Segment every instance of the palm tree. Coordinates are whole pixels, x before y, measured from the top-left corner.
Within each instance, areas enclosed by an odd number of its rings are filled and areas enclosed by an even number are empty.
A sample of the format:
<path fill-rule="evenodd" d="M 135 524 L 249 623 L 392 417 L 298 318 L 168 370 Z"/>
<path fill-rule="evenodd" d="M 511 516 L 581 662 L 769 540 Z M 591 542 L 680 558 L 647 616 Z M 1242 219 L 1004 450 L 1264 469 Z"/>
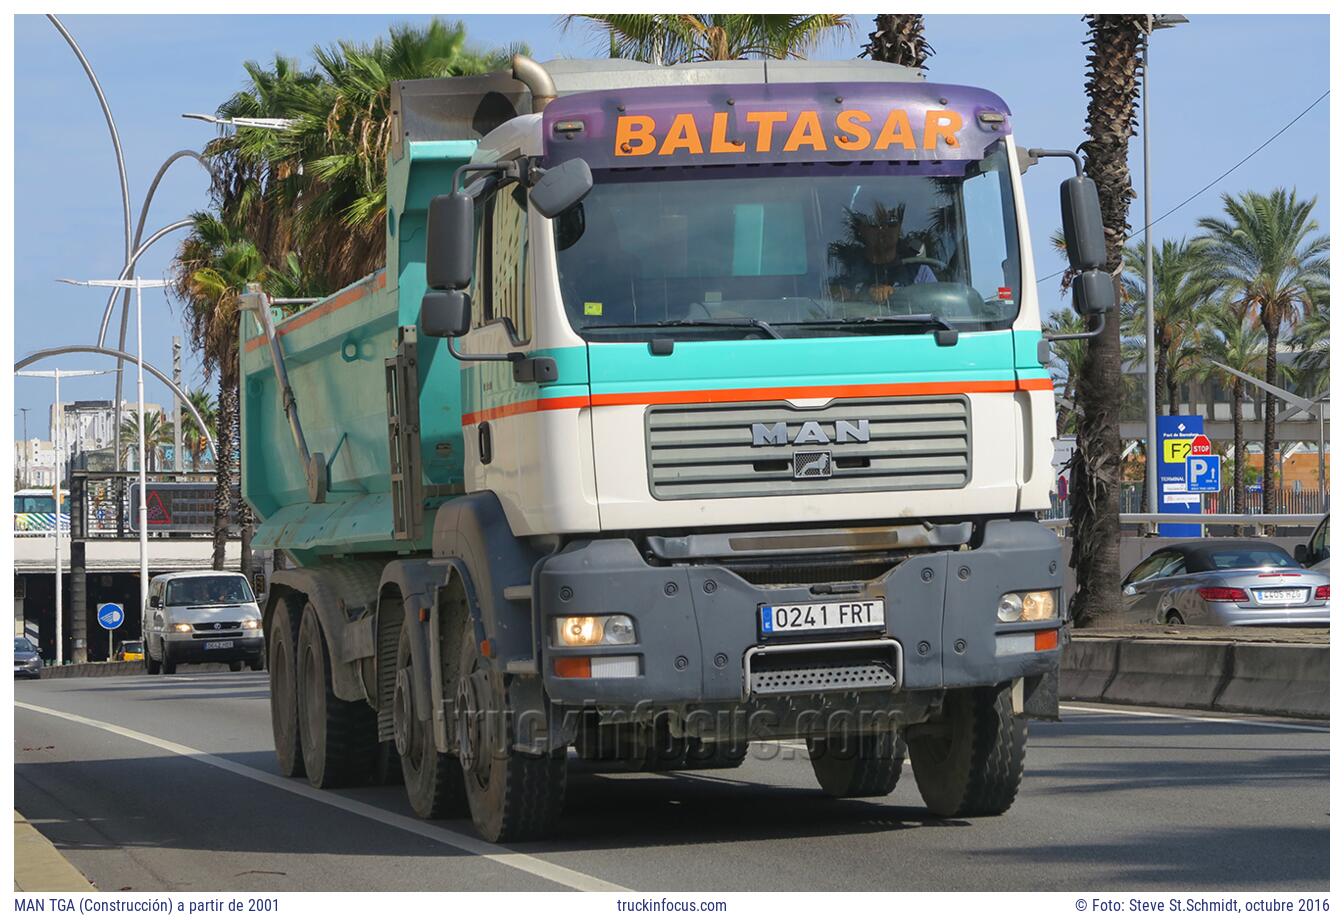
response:
<path fill-rule="evenodd" d="M 1076 570 L 1078 589 L 1071 602 L 1071 614 L 1079 624 L 1103 623 L 1120 617 L 1119 512 L 1121 452 L 1119 425 L 1120 401 L 1115 398 L 1115 382 L 1121 379 L 1120 328 L 1111 316 L 1102 334 L 1089 340 L 1078 381 L 1078 455 L 1072 469 L 1071 518 L 1075 536 L 1070 563 Z M 1088 15 L 1089 49 L 1086 81 L 1088 138 L 1083 145 L 1087 174 L 1097 184 L 1106 236 L 1107 270 L 1117 274 L 1121 266 L 1130 200 L 1134 197 L 1127 160 L 1129 139 L 1135 132 L 1135 115 L 1147 18 L 1142 14 Z"/>
<path fill-rule="evenodd" d="M 1330 352 L 1330 314 L 1328 299 L 1317 304 L 1315 310 L 1299 322 L 1293 331 L 1289 344 L 1297 353 L 1293 365 L 1282 370 L 1291 377 L 1298 392 L 1311 398 L 1320 394 L 1329 386 Z"/>
<path fill-rule="evenodd" d="M 200 471 L 200 462 L 202 457 L 209 448 L 209 438 L 216 437 L 217 419 L 217 402 L 205 388 L 194 388 L 188 394 L 188 399 L 204 420 L 208 428 L 208 432 L 201 430 L 194 416 L 189 413 L 184 414 L 183 422 L 184 446 L 191 454 L 191 469 L 193 473 Z"/>
<path fill-rule="evenodd" d="M 936 53 L 924 35 L 925 23 L 922 14 L 878 14 L 875 18 L 875 30 L 870 33 L 868 43 L 860 53 L 860 57 L 869 57 L 874 60 L 902 65 L 923 71 L 927 70 L 926 61 Z"/>
<path fill-rule="evenodd" d="M 601 35 L 604 49 L 613 56 L 664 65 L 696 61 L 722 61 L 749 58 L 781 59 L 805 57 L 835 28 L 850 28 L 848 16 L 838 14 L 601 14 L 565 16 L 562 20 L 563 28 L 582 20 Z"/>
<path fill-rule="evenodd" d="M 1227 302 L 1210 312 L 1197 333 L 1199 351 L 1205 357 L 1240 372 L 1253 375 L 1259 374 L 1266 357 L 1266 336 L 1262 327 L 1250 322 Z M 1246 384 L 1242 378 L 1203 361 L 1200 365 L 1202 377 L 1215 379 L 1230 390 L 1234 445 L 1233 460 L 1233 513 L 1244 514 L 1246 507 L 1246 444 L 1243 427 L 1242 409 Z"/>
<path fill-rule="evenodd" d="M 213 567 L 223 570 L 229 523 L 234 507 L 234 473 L 237 456 L 239 297 L 248 283 L 264 279 L 265 266 L 255 244 L 215 215 L 199 212 L 193 215 L 194 227 L 180 249 L 174 265 L 173 293 L 186 305 L 186 316 L 191 342 L 201 357 L 205 373 L 218 375 L 216 476 Z"/>
<path fill-rule="evenodd" d="M 1086 340 L 1065 340 L 1052 343 L 1050 347 L 1051 360 L 1048 368 L 1055 386 L 1056 426 L 1058 434 L 1076 433 L 1078 415 L 1076 401 L 1076 389 L 1086 351 Z M 1085 318 L 1070 310 L 1061 310 L 1051 315 L 1044 326 L 1043 331 L 1048 334 L 1075 334 L 1087 331 Z"/>
<path fill-rule="evenodd" d="M 1178 385 L 1185 370 L 1195 359 L 1194 334 L 1200 323 L 1200 312 L 1217 286 L 1199 275 L 1200 247 L 1182 239 L 1177 241 L 1163 240 L 1153 253 L 1155 404 L 1160 408 L 1165 397 L 1170 415 L 1178 412 Z M 1128 246 L 1123 254 L 1126 272 L 1122 277 L 1122 293 L 1128 308 L 1122 327 L 1122 334 L 1135 340 L 1141 352 L 1146 334 L 1146 287 L 1143 249 L 1139 246 Z"/>
<path fill-rule="evenodd" d="M 310 287 L 325 292 L 342 287 L 377 269 L 384 262 L 385 175 L 392 120 L 391 85 L 402 80 L 478 74 L 504 67 L 515 48 L 479 51 L 467 46 L 464 26 L 435 20 L 422 27 L 397 27 L 368 45 L 348 41 L 313 49 L 317 68 L 302 72 L 290 58 L 278 57 L 270 65 L 245 64 L 249 84 L 216 110 L 221 117 L 280 118 L 290 121 L 286 130 L 240 127 L 211 143 L 206 152 L 216 164 L 216 196 L 219 214 L 236 227 L 245 227 L 267 265 L 280 266 L 296 252 Z"/>
<path fill-rule="evenodd" d="M 1299 200 L 1296 193 L 1279 188 L 1267 195 L 1248 191 L 1237 197 L 1222 195 L 1224 216 L 1203 218 L 1197 223 L 1204 232 L 1206 274 L 1209 280 L 1228 291 L 1237 310 L 1257 317 L 1266 334 L 1265 380 L 1273 385 L 1278 380 L 1277 353 L 1279 338 L 1285 324 L 1292 325 L 1299 317 L 1312 312 L 1327 290 L 1329 279 L 1329 236 L 1316 233 L 1320 225 L 1310 216 L 1317 199 Z M 1278 468 L 1276 434 L 1277 399 L 1265 399 L 1264 426 L 1264 513 L 1277 511 Z"/>
<path fill-rule="evenodd" d="M 162 450 L 173 443 L 172 423 L 158 409 L 145 412 L 146 471 L 157 471 Z M 130 457 L 136 454 L 140 439 L 140 419 L 137 411 L 132 409 L 123 418 L 121 426 L 121 442 L 126 453 L 126 465 L 129 469 Z"/>

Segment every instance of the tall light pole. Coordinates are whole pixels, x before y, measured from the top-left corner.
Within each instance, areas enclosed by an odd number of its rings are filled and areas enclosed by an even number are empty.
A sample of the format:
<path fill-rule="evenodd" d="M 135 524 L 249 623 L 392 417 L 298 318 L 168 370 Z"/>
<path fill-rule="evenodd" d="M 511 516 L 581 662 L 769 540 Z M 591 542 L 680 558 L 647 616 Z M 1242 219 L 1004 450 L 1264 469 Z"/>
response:
<path fill-rule="evenodd" d="M 103 375 L 107 371 L 63 371 L 58 368 L 51 371 L 16 371 L 17 376 L 50 378 L 54 380 L 54 400 L 51 421 L 54 460 L 53 495 L 55 506 L 54 535 L 55 597 L 55 660 L 57 664 L 63 663 L 63 606 L 61 536 L 61 490 L 64 417 L 60 394 L 60 383 L 62 378 Z M 26 437 L 26 418 L 25 414 L 25 441 Z"/>
<path fill-rule="evenodd" d="M 27 413 L 31 410 L 27 407 L 20 407 L 19 410 L 22 414 L 22 420 L 24 448 L 22 474 L 21 474 L 24 489 L 28 486 L 30 462 L 29 457 L 30 453 L 28 437 L 27 422 Z"/>
<path fill-rule="evenodd" d="M 1151 128 L 1148 106 L 1150 76 L 1149 49 L 1153 32 L 1188 22 L 1187 18 L 1178 14 L 1150 15 L 1148 19 L 1147 37 L 1144 43 L 1142 101 L 1143 139 L 1142 155 L 1144 176 L 1143 183 L 1145 286 L 1145 352 L 1147 389 L 1147 442 L 1145 472 L 1147 503 L 1150 513 L 1158 513 L 1157 457 L 1159 448 L 1157 442 L 1157 411 L 1155 385 L 1155 332 L 1151 224 L 1150 140 Z"/>
<path fill-rule="evenodd" d="M 136 334 L 138 437 L 139 507 L 140 604 L 144 604 L 149 592 L 147 521 L 147 477 L 144 390 L 143 330 L 142 291 L 146 288 L 165 288 L 170 283 L 161 279 L 146 280 L 137 277 L 129 279 L 74 281 L 69 279 L 58 279 L 65 283 L 91 287 L 134 288 L 136 296 Z"/>

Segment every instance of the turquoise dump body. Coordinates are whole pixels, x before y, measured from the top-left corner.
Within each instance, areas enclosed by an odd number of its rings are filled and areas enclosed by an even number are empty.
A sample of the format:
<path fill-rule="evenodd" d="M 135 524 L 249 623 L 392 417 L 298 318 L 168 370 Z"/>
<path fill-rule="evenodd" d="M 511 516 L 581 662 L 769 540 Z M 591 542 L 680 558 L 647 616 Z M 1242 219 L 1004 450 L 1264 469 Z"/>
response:
<path fill-rule="evenodd" d="M 390 495 L 385 359 L 396 354 L 399 326 L 417 326 L 420 303 L 426 288 L 424 263 L 426 210 L 430 199 L 449 190 L 454 169 L 469 161 L 477 146 L 474 140 L 408 143 L 403 157 L 388 164 L 387 268 L 276 323 L 309 450 L 327 458 L 329 488 L 324 503 L 310 503 L 305 471 L 282 408 L 270 350 L 256 317 L 245 316 L 241 333 L 242 491 L 261 519 L 252 544 L 258 549 L 285 549 L 302 564 L 327 554 L 393 552 L 428 548 L 394 539 Z M 425 480 L 448 487 L 462 483 L 461 375 L 442 340 L 418 336 L 421 458 Z"/>

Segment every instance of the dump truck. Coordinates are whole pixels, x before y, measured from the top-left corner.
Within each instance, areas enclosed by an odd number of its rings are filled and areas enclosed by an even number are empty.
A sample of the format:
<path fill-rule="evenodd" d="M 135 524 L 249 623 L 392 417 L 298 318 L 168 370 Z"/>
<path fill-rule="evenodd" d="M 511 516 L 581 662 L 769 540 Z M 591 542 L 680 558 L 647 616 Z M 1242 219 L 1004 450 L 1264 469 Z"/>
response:
<path fill-rule="evenodd" d="M 274 740 L 281 771 L 321 787 L 400 781 L 420 817 L 468 816 L 489 841 L 536 838 L 561 829 L 568 763 L 581 757 L 609 770 L 734 769 L 756 741 L 803 740 L 820 789 L 836 798 L 886 796 L 898 782 L 907 753 L 922 800 L 939 816 L 997 815 L 1011 807 L 1024 769 L 1028 719 L 1058 718 L 1058 664 L 1067 634 L 1060 541 L 1036 519 L 1049 505 L 1055 418 L 1021 175 L 1044 156 L 1073 161 L 1059 191 L 1076 307 L 1098 332 L 1115 300 L 1095 190 L 1075 153 L 1017 147 L 1006 102 L 987 90 L 928 82 L 915 70 L 876 62 L 746 61 L 660 66 L 618 60 L 537 62 L 518 56 L 507 73 L 394 83 L 387 171 L 386 268 L 292 314 L 250 291 L 241 332 L 242 491 L 259 522 L 252 547 L 283 552 L 263 608 Z"/>

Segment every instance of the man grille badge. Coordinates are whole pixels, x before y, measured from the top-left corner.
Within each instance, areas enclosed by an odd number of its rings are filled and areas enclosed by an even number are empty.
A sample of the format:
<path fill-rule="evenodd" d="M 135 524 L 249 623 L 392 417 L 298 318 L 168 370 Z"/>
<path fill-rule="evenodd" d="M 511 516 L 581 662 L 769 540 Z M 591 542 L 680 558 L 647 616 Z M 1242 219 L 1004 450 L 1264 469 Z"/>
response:
<path fill-rule="evenodd" d="M 213 627 L 216 631 L 222 629 L 222 623 L 216 622 Z"/>
<path fill-rule="evenodd" d="M 793 453 L 793 479 L 829 479 L 833 474 L 832 455 L 830 451 L 799 451 Z"/>

